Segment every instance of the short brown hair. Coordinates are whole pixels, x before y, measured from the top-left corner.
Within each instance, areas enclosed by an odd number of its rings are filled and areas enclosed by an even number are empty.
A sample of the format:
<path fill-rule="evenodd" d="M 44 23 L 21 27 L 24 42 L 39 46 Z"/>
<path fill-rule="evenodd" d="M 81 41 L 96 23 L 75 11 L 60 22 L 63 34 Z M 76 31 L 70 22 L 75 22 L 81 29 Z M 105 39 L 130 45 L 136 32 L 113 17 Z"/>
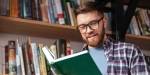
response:
<path fill-rule="evenodd" d="M 96 11 L 101 14 L 103 14 L 103 7 L 98 4 L 98 3 L 90 1 L 87 1 L 89 2 L 85 2 L 82 6 L 81 4 L 76 10 L 76 15 L 90 12 L 95 11 Z"/>

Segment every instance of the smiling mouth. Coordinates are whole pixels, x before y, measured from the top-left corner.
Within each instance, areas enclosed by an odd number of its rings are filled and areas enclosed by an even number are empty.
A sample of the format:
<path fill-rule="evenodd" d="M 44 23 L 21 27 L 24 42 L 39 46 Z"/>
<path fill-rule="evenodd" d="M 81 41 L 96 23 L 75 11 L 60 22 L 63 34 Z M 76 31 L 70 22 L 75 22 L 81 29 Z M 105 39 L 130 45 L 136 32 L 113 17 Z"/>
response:
<path fill-rule="evenodd" d="M 97 34 L 92 34 L 88 36 L 87 37 L 87 38 L 91 38 L 92 37 L 97 36 Z"/>

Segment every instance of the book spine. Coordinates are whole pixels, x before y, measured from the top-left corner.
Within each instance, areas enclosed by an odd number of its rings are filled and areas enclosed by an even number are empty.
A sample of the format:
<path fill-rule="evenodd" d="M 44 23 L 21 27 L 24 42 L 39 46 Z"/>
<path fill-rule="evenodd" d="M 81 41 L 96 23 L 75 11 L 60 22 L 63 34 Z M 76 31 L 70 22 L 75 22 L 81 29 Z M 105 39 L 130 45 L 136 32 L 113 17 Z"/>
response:
<path fill-rule="evenodd" d="M 134 15 L 131 21 L 133 27 L 134 28 L 130 30 L 133 30 L 134 34 L 137 35 L 141 35 L 140 32 L 137 21 L 136 20 L 135 16 Z"/>
<path fill-rule="evenodd" d="M 61 1 L 59 0 L 54 0 L 55 2 L 57 14 L 57 16 L 59 24 L 65 24 L 64 16 L 62 8 Z"/>
<path fill-rule="evenodd" d="M 8 45 L 6 45 L 5 48 L 5 73 L 4 74 L 8 75 L 9 73 L 9 69 L 8 56 L 9 56 L 8 49 Z"/>
<path fill-rule="evenodd" d="M 15 41 L 9 41 L 8 44 L 8 48 L 9 52 L 8 50 L 9 57 L 8 55 L 9 68 L 9 75 L 16 75 L 17 72 L 16 69 L 17 71 L 16 66 L 16 48 Z"/>
<path fill-rule="evenodd" d="M 147 10 L 145 9 L 141 9 L 141 15 L 143 15 L 143 18 L 145 23 L 147 27 L 149 27 L 150 21 L 148 17 Z"/>
<path fill-rule="evenodd" d="M 51 24 L 55 24 L 56 22 L 56 16 L 57 18 L 56 13 L 57 15 L 55 8 L 56 10 L 56 6 L 54 0 L 49 0 L 48 3 L 48 8 L 47 6 L 48 10 L 48 13 L 49 21 Z"/>
<path fill-rule="evenodd" d="M 65 52 L 66 54 L 66 40 L 62 39 L 57 39 L 56 42 L 56 46 L 57 54 L 57 58 L 58 58 L 62 57 L 66 55 Z"/>
<path fill-rule="evenodd" d="M 0 15 L 5 16 L 9 15 L 8 14 L 8 10 L 6 9 L 9 9 L 9 1 L 7 0 L 0 0 Z M 8 6 L 8 7 L 7 8 L 7 6 Z"/>
<path fill-rule="evenodd" d="M 24 18 L 24 13 L 25 5 L 24 1 L 25 3 L 25 0 L 19 0 L 19 16 L 20 18 Z"/>
<path fill-rule="evenodd" d="M 43 1 L 44 2 L 41 1 L 40 5 L 42 18 L 42 21 L 47 22 L 48 22 L 48 4 L 46 4 L 46 2 L 47 0 Z"/>
<path fill-rule="evenodd" d="M 68 0 L 61 0 L 62 8 L 64 14 L 65 24 L 67 25 L 71 25 L 70 18 L 69 19 L 69 14 L 67 6 L 66 2 L 67 4 Z"/>
<path fill-rule="evenodd" d="M 50 64 L 53 63 L 54 59 L 52 55 L 50 53 L 48 48 L 47 47 L 43 47 L 42 50 L 46 58 Z"/>
<path fill-rule="evenodd" d="M 4 75 L 5 71 L 5 47 L 0 47 L 0 60 L 1 58 L 0 65 L 0 75 Z"/>
<path fill-rule="evenodd" d="M 20 0 L 20 7 L 21 13 L 21 17 L 27 19 L 32 19 L 32 11 L 31 6 L 32 8 L 31 4 L 31 0 Z"/>
<path fill-rule="evenodd" d="M 21 67 L 21 75 L 25 75 L 25 72 L 24 61 L 22 49 L 23 48 L 19 46 L 18 49 L 20 59 Z"/>
<path fill-rule="evenodd" d="M 40 45 L 39 43 L 38 48 L 40 55 L 39 53 L 39 58 L 40 70 L 40 74 L 43 75 L 47 75 L 46 66 L 45 57 L 42 50 L 43 45 L 41 43 Z"/>
<path fill-rule="evenodd" d="M 40 4 L 39 0 L 33 0 L 31 1 L 32 5 L 31 3 L 32 9 L 32 18 L 36 20 L 41 20 L 41 13 Z"/>
<path fill-rule="evenodd" d="M 66 52 L 66 56 L 69 55 L 73 54 L 73 49 L 71 48 L 70 41 L 67 41 L 67 45 Z"/>
<path fill-rule="evenodd" d="M 54 75 L 51 71 L 51 67 L 48 61 L 47 60 L 45 61 L 46 63 L 47 75 Z"/>
<path fill-rule="evenodd" d="M 23 55 L 24 63 L 25 71 L 25 75 L 31 75 L 31 70 L 29 62 L 28 52 L 27 48 L 27 44 L 24 43 L 22 46 Z"/>
<path fill-rule="evenodd" d="M 55 43 L 54 45 L 53 43 L 50 47 L 51 52 L 54 54 L 54 59 L 58 58 L 57 57 L 57 51 Z"/>
<path fill-rule="evenodd" d="M 0 15 L 5 16 L 9 16 L 9 9 L 10 11 L 9 4 L 9 0 L 1 0 L 1 6 L 0 4 L 1 8 Z"/>
<path fill-rule="evenodd" d="M 21 62 L 19 52 L 20 47 L 17 39 L 16 44 L 16 66 L 17 70 L 15 71 L 17 71 L 17 75 L 21 75 Z"/>
<path fill-rule="evenodd" d="M 48 18 L 49 23 L 54 24 L 55 23 L 55 19 L 53 10 L 52 3 L 53 0 L 45 0 L 48 2 L 45 3 L 47 7 L 45 8 L 47 8 L 47 12 Z"/>
<path fill-rule="evenodd" d="M 17 0 L 9 0 L 11 1 L 10 4 L 10 16 L 13 17 L 18 17 L 19 15 L 19 6 L 18 2 L 20 1 Z"/>
<path fill-rule="evenodd" d="M 36 43 L 31 43 L 32 52 L 33 56 L 33 60 L 35 72 L 35 75 L 40 75 L 39 63 L 38 56 L 37 48 Z"/>
<path fill-rule="evenodd" d="M 69 14 L 69 15 L 71 22 L 71 26 L 73 26 L 77 25 L 75 15 L 75 13 L 74 13 L 72 8 L 71 7 L 70 2 L 67 2 L 67 6 Z"/>
<path fill-rule="evenodd" d="M 31 74 L 34 75 L 35 75 L 34 63 L 33 58 L 33 54 L 31 46 L 31 42 L 30 38 L 28 38 L 27 43 L 27 49 L 29 62 L 30 67 L 31 71 Z"/>
<path fill-rule="evenodd" d="M 150 21 L 150 14 L 150 10 L 147 10 L 148 20 Z M 149 29 L 150 27 L 150 22 L 149 22 L 148 26 L 149 24 Z"/>
<path fill-rule="evenodd" d="M 138 23 L 138 24 L 140 31 L 141 35 L 144 35 L 144 31 L 142 27 L 142 21 L 139 15 L 139 10 L 134 14 L 137 16 L 135 16 Z"/>

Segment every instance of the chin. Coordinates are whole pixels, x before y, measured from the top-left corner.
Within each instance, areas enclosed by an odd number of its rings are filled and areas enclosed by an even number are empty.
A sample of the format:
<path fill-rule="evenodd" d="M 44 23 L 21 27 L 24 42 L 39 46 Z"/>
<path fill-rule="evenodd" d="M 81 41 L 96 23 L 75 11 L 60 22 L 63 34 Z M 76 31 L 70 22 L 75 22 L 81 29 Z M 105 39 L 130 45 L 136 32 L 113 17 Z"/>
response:
<path fill-rule="evenodd" d="M 86 40 L 88 45 L 94 47 L 96 47 L 103 43 L 103 39 L 101 38 L 92 38 L 94 39 L 90 39 Z"/>
<path fill-rule="evenodd" d="M 99 40 L 95 39 L 93 40 L 88 41 L 88 45 L 90 46 L 95 47 L 99 44 Z"/>

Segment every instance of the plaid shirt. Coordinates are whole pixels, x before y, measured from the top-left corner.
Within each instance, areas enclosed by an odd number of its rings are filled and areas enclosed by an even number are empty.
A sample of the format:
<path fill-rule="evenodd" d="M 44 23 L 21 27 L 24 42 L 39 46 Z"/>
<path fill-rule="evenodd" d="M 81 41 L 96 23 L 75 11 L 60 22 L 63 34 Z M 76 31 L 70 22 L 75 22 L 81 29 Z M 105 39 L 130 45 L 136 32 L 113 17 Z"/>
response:
<path fill-rule="evenodd" d="M 105 39 L 104 45 L 104 49 L 105 55 L 107 59 L 107 75 L 150 75 L 150 70 L 145 60 L 143 53 L 141 52 L 139 48 L 135 47 L 135 45 L 130 43 L 120 42 L 115 42 L 111 39 L 107 39 L 106 41 Z M 87 47 L 85 48 L 84 49 L 84 50 L 88 48 Z"/>

